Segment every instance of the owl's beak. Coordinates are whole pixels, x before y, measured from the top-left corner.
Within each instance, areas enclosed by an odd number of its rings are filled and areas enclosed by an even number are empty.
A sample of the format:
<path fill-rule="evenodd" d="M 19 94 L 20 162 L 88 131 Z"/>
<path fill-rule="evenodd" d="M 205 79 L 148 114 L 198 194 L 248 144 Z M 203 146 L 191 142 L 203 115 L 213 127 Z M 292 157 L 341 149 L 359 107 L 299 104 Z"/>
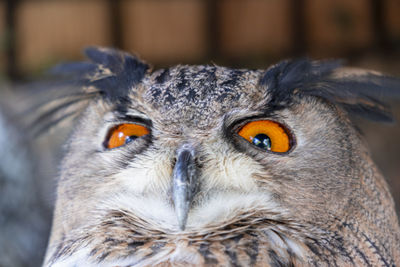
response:
<path fill-rule="evenodd" d="M 174 206 L 180 229 L 183 230 L 185 229 L 188 215 L 191 204 L 196 191 L 197 183 L 197 177 L 196 168 L 194 160 L 194 148 L 189 145 L 185 144 L 177 152 L 177 157 L 176 163 L 173 170 L 173 187 L 172 189 Z"/>

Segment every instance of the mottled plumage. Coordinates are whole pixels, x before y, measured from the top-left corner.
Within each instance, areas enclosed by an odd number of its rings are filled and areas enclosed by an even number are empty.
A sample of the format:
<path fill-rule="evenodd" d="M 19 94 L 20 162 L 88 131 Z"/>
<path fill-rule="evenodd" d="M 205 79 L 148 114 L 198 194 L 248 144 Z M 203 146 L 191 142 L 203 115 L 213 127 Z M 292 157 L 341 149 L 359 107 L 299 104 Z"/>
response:
<path fill-rule="evenodd" d="M 385 181 L 373 163 L 359 134 L 348 119 L 349 111 L 379 121 L 388 121 L 392 118 L 380 98 L 400 96 L 399 81 L 378 73 L 343 68 L 337 61 L 312 61 L 305 59 L 281 62 L 266 70 L 231 69 L 217 66 L 178 66 L 154 71 L 135 57 L 119 51 L 101 48 L 91 48 L 86 51 L 91 62 L 69 64 L 57 67 L 57 72 L 67 73 L 65 84 L 75 84 L 84 92 L 82 102 L 72 101 L 75 110 L 66 102 L 63 108 L 52 107 L 56 117 L 62 118 L 64 108 L 81 116 L 68 143 L 66 156 L 62 162 L 52 232 L 44 266 L 346 266 L 393 266 L 400 263 L 400 230 L 392 199 Z M 261 150 L 238 135 L 238 131 L 245 123 L 255 120 L 272 120 L 281 124 L 290 137 L 290 150 L 282 153 Z M 148 128 L 150 133 L 120 147 L 109 149 L 105 146 L 109 130 L 123 123 L 136 123 Z M 181 189 L 178 176 L 190 185 Z M 62 120 L 49 119 L 56 124 Z"/>

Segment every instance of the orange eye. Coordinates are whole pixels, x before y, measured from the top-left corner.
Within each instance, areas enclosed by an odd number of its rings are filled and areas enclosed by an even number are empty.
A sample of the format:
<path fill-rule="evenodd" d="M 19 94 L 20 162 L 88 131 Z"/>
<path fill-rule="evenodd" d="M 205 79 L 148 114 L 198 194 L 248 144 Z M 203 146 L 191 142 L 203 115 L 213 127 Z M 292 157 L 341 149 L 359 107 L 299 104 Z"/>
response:
<path fill-rule="evenodd" d="M 119 147 L 135 140 L 136 138 L 149 134 L 149 130 L 145 127 L 137 124 L 122 124 L 117 126 L 111 130 L 107 141 L 105 146 L 109 149 Z"/>
<path fill-rule="evenodd" d="M 266 120 L 262 120 L 258 121 L 254 121 L 250 122 L 245 125 L 239 130 L 238 134 L 252 144 L 258 147 L 269 151 L 278 152 L 287 152 L 290 148 L 290 142 L 289 137 L 284 128 L 277 123 L 272 121 Z"/>

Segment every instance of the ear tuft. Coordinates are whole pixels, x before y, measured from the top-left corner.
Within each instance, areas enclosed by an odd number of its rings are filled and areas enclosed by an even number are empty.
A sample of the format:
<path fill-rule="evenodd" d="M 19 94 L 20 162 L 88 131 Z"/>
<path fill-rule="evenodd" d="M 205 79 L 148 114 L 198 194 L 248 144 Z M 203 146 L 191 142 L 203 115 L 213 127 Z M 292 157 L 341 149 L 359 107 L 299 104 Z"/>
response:
<path fill-rule="evenodd" d="M 319 97 L 344 108 L 347 112 L 359 115 L 371 120 L 386 122 L 391 122 L 393 119 L 388 106 L 383 102 L 393 98 L 400 98 L 400 79 L 384 75 L 380 73 L 376 72 L 352 68 L 348 68 L 342 67 L 340 61 L 312 61 L 307 59 L 294 60 L 284 61 L 269 68 L 259 82 L 266 87 L 267 92 L 270 96 L 270 101 L 269 105 L 278 108 L 282 108 L 290 102 L 294 94 Z"/>
<path fill-rule="evenodd" d="M 145 76 L 149 66 L 136 57 L 124 52 L 114 49 L 94 47 L 89 47 L 84 51 L 90 61 L 66 63 L 58 65 L 50 71 L 51 79 L 33 84 L 28 84 L 30 89 L 35 88 L 35 95 L 41 94 L 40 101 L 34 103 L 23 112 L 25 116 L 30 118 L 28 124 L 29 129 L 34 136 L 38 136 L 46 132 L 50 129 L 69 121 L 74 121 L 82 112 L 87 106 L 89 102 L 100 95 L 105 99 L 111 101 L 118 101 L 126 96 Z"/>
<path fill-rule="evenodd" d="M 141 81 L 149 68 L 147 64 L 130 54 L 116 49 L 97 47 L 88 47 L 84 51 L 90 62 L 77 62 L 61 64 L 52 69 L 52 73 L 55 74 L 67 75 L 72 83 L 85 87 L 93 87 L 97 89 L 99 93 L 109 100 L 114 101 L 123 97 L 126 96 L 130 89 Z"/>

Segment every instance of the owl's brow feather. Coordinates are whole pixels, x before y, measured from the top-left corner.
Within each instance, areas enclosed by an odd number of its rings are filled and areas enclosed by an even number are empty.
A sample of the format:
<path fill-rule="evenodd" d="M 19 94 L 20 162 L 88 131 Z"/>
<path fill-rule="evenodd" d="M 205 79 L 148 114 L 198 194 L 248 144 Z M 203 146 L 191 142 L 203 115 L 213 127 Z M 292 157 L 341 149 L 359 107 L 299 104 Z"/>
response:
<path fill-rule="evenodd" d="M 347 69 L 342 67 L 342 62 L 337 60 L 325 61 L 314 61 L 307 59 L 282 61 L 268 69 L 260 80 L 260 84 L 265 86 L 270 96 L 269 106 L 274 109 L 285 108 L 292 100 L 293 96 L 310 96 L 322 98 L 345 109 L 347 112 L 356 114 L 368 119 L 383 122 L 392 122 L 393 120 L 389 107 L 383 101 L 392 98 L 400 98 L 400 79 L 365 70 Z"/>
<path fill-rule="evenodd" d="M 42 92 L 45 94 L 44 101 L 29 108 L 23 112 L 22 116 L 35 110 L 37 116 L 30 122 L 28 126 L 33 136 L 38 136 L 59 124 L 70 117 L 77 117 L 83 110 L 79 103 L 92 99 L 100 95 L 104 98 L 112 102 L 117 102 L 128 94 L 129 90 L 143 78 L 149 67 L 148 65 L 140 61 L 136 57 L 121 51 L 110 49 L 94 47 L 90 47 L 84 50 L 86 55 L 92 62 L 76 62 L 63 64 L 59 64 L 50 71 L 51 75 L 59 79 L 57 82 L 49 82 L 38 83 L 35 93 Z M 51 92 L 59 91 L 63 93 L 54 96 L 48 96 Z M 78 107 L 71 111 L 72 106 Z M 50 108 L 43 108 L 50 104 Z"/>
<path fill-rule="evenodd" d="M 76 85 L 84 87 L 94 87 L 107 99 L 111 101 L 116 101 L 119 99 L 127 96 L 131 88 L 137 84 L 142 80 L 149 69 L 149 65 L 141 61 L 137 57 L 125 52 L 113 49 L 97 47 L 88 47 L 83 51 L 90 61 L 91 62 L 77 62 L 61 64 L 52 69 L 52 73 L 67 77 L 72 77 L 71 81 L 75 83 Z"/>
<path fill-rule="evenodd" d="M 33 136 L 37 137 L 46 132 L 51 128 L 56 126 L 63 121 L 75 115 L 80 115 L 78 114 L 82 111 L 82 107 L 78 107 L 74 109 L 73 106 L 78 104 L 86 100 L 89 100 L 93 98 L 93 95 L 85 95 L 78 98 L 69 99 L 66 97 L 64 102 L 62 98 L 58 100 L 62 101 L 61 104 L 56 105 L 45 111 L 41 113 L 38 113 L 38 117 L 33 120 L 30 124 L 30 129 Z M 72 107 L 71 111 L 67 110 Z"/>
<path fill-rule="evenodd" d="M 64 80 L 60 81 L 42 80 L 31 83 L 18 85 L 19 96 L 18 94 L 20 110 L 16 114 L 24 124 L 25 130 L 31 137 L 37 137 L 45 133 L 50 129 L 57 126 L 64 121 L 72 117 L 77 117 L 83 111 L 84 107 L 83 103 L 91 100 L 94 98 L 99 96 L 99 92 L 95 90 L 88 91 L 84 91 L 80 88 L 72 85 Z M 35 96 L 31 97 L 33 93 Z"/>

